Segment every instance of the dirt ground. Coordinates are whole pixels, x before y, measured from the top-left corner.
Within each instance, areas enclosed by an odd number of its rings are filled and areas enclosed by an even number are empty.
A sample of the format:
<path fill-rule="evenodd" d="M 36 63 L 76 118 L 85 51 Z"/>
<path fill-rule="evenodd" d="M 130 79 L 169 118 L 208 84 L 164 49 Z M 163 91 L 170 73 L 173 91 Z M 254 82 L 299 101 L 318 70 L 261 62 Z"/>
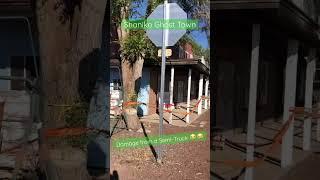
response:
<path fill-rule="evenodd" d="M 320 154 L 315 154 L 311 156 L 305 159 L 305 160 L 298 164 L 289 171 L 288 172 L 285 176 L 279 179 L 280 180 L 319 180 L 320 178 L 320 174 L 319 170 L 320 164 Z"/>
<path fill-rule="evenodd" d="M 207 141 L 201 142 L 190 142 L 165 146 L 161 165 L 157 163 L 154 155 L 156 151 L 150 147 L 120 150 L 112 148 L 111 155 L 111 179 L 130 180 L 160 180 L 164 179 L 187 180 L 194 180 L 198 179 L 205 180 L 210 178 L 210 155 L 209 144 L 210 112 L 206 111 L 194 122 L 193 122 L 187 127 L 179 127 L 167 125 L 164 125 L 164 134 L 171 134 L 183 132 L 190 132 L 204 130 L 208 132 Z M 112 136 L 112 140 L 114 139 L 126 137 L 142 137 L 145 135 L 140 132 L 130 132 L 126 130 L 119 131 Z M 159 124 L 145 122 L 141 126 L 150 131 L 147 135 L 158 135 L 158 131 Z"/>

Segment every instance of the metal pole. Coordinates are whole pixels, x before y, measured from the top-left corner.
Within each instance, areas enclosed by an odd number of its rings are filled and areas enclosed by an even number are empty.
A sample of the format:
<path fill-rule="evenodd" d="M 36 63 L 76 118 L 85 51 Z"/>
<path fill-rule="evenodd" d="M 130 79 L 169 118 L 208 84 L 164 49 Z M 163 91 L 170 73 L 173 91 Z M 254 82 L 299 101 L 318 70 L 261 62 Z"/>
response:
<path fill-rule="evenodd" d="M 162 34 L 163 38 L 162 45 L 162 55 L 161 72 L 161 76 L 160 95 L 160 101 L 159 114 L 159 118 L 160 122 L 159 123 L 159 137 L 161 137 L 163 132 L 163 103 L 164 91 L 165 73 L 165 55 L 166 47 L 168 39 L 168 29 L 163 29 Z M 164 2 L 163 15 L 165 20 L 169 19 L 168 15 L 169 13 L 168 5 L 168 1 L 166 0 Z M 158 160 L 157 158 L 158 163 L 161 163 L 162 147 L 163 146 L 159 145 L 158 152 Z"/>

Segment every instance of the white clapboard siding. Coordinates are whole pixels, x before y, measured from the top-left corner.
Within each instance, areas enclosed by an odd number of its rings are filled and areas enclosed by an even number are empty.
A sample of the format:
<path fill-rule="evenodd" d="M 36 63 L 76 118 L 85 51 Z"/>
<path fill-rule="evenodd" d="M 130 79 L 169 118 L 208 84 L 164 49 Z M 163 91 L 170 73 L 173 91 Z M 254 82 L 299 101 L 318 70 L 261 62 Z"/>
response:
<path fill-rule="evenodd" d="M 22 139 L 24 135 L 25 129 L 27 125 L 27 123 L 26 123 L 30 118 L 30 97 L 26 92 L 22 91 L 0 91 L 0 95 L 1 99 L 5 102 L 4 111 L 4 115 L 2 125 L 1 133 L 3 138 L 2 140 L 3 142 L 3 146 L 8 144 L 9 142 L 10 144 L 15 143 L 12 141 L 18 141 Z"/>

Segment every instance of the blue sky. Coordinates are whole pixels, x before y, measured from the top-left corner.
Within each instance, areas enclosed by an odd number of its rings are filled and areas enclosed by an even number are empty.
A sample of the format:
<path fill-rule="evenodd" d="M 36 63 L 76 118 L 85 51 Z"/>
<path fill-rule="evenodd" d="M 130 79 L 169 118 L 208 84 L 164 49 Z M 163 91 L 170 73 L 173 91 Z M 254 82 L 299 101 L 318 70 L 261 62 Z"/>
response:
<path fill-rule="evenodd" d="M 209 47 L 207 37 L 205 32 L 197 31 L 192 31 L 190 35 L 191 35 L 196 42 L 204 48 L 208 48 Z M 144 3 L 143 1 L 142 6 L 138 7 L 137 11 L 139 11 L 141 15 L 145 15 L 146 11 L 146 7 L 147 3 L 148 0 L 144 0 Z M 132 18 L 136 18 L 138 17 L 134 17 Z"/>

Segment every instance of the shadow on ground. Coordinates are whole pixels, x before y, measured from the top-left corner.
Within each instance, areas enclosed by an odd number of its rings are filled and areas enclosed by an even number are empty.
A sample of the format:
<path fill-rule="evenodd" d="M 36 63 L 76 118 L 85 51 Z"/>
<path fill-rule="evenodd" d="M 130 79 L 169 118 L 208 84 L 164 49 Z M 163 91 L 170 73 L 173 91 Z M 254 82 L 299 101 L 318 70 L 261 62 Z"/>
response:
<path fill-rule="evenodd" d="M 150 148 L 152 152 L 155 159 L 157 159 L 157 154 L 154 147 L 153 146 L 150 141 L 148 136 L 146 132 L 146 130 L 142 122 L 141 121 L 141 125 L 143 132 L 143 133 L 147 140 Z"/>
<path fill-rule="evenodd" d="M 110 176 L 110 180 L 119 180 L 119 176 L 117 171 L 113 171 L 112 175 L 111 173 Z"/>

